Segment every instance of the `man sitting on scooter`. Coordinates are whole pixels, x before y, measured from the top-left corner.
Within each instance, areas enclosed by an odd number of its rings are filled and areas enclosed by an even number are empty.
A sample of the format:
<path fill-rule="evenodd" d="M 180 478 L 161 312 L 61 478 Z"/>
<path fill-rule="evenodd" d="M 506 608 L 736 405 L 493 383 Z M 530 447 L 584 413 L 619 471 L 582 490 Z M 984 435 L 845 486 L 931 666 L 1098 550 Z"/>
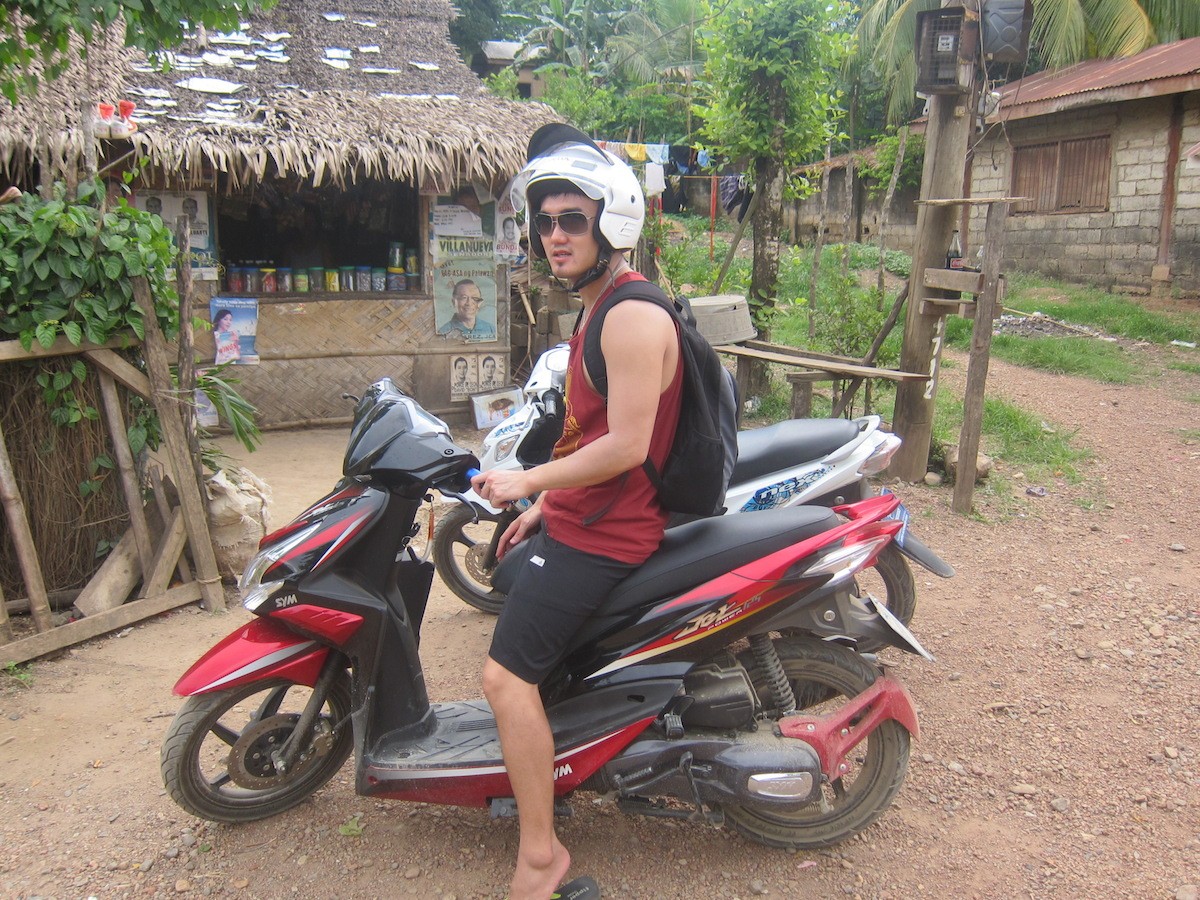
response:
<path fill-rule="evenodd" d="M 497 720 L 504 759 L 518 807 L 520 838 L 510 900 L 547 900 L 568 871 L 571 856 L 556 837 L 553 818 L 553 740 L 538 687 L 578 630 L 619 581 L 645 561 L 660 545 L 668 516 L 641 466 L 648 455 L 661 470 L 672 443 L 679 414 L 682 381 L 678 333 L 671 315 L 652 302 L 622 301 L 607 314 L 601 338 L 609 385 L 607 401 L 595 389 L 583 367 L 583 339 L 592 312 L 619 284 L 642 279 L 625 260 L 625 252 L 636 246 L 644 219 L 644 198 L 632 169 L 571 127 L 559 124 L 542 127 L 530 140 L 527 165 L 513 182 L 513 203 L 528 210 L 531 252 L 547 260 L 554 275 L 578 293 L 583 303 L 583 323 L 571 340 L 565 394 L 564 432 L 549 463 L 527 470 L 491 470 L 474 478 L 475 489 L 492 504 L 504 504 L 537 494 L 537 501 L 511 524 L 499 541 L 500 556 L 528 538 L 527 556 L 498 621 L 483 675 L 484 691 Z"/>

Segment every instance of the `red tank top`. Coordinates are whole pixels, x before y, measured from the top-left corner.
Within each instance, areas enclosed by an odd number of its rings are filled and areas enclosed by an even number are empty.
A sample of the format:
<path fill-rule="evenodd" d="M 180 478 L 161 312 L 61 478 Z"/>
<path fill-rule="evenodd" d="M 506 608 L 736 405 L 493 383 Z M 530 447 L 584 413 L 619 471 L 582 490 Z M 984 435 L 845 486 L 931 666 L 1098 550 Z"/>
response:
<path fill-rule="evenodd" d="M 640 564 L 659 547 L 668 517 L 641 465 L 602 483 L 585 487 L 550 490 L 543 503 L 544 526 L 551 537 L 576 549 L 629 563 Z M 562 457 L 608 433 L 606 400 L 588 382 L 584 373 L 583 348 L 586 323 L 571 337 L 565 394 L 564 434 L 554 449 L 553 459 Z M 648 455 L 660 471 L 672 445 L 678 420 L 682 390 L 682 358 L 668 388 L 661 393 Z M 613 287 L 632 280 L 646 280 L 638 273 L 628 273 L 615 281 Z M 603 302 L 613 288 L 608 289 L 598 302 Z"/>

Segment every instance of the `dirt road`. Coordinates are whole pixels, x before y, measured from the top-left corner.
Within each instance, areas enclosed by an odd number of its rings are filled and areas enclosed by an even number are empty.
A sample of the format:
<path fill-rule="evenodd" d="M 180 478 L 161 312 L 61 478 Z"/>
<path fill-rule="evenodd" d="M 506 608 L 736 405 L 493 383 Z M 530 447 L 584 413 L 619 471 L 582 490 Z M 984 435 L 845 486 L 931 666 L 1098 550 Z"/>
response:
<path fill-rule="evenodd" d="M 1108 386 L 994 365 L 989 392 L 1036 412 L 1095 454 L 1080 484 L 1050 481 L 1044 498 L 1027 495 L 1021 474 L 1007 471 L 1015 496 L 989 502 L 980 518 L 962 519 L 949 512 L 949 489 L 901 488 L 918 534 L 956 565 L 959 577 L 946 582 L 919 574 L 915 630 L 937 657 L 935 664 L 888 654 L 919 704 L 923 732 L 897 804 L 863 836 L 824 854 L 775 852 L 704 826 L 627 818 L 609 805 L 584 796 L 562 828 L 579 873 L 593 874 L 612 898 L 933 897 L 1195 898 L 1200 868 L 1200 546 L 1192 521 L 1200 484 L 1200 377 L 1168 369 L 1163 352 L 1133 348 L 1148 376 L 1140 386 Z M 237 607 L 222 616 L 184 609 L 37 664 L 28 689 L 5 677 L 0 697 L 0 896 L 49 898 L 186 896 L 502 898 L 515 848 L 516 823 L 489 820 L 486 812 L 363 800 L 353 794 L 349 766 L 309 803 L 269 821 L 242 827 L 216 826 L 189 818 L 166 797 L 158 773 L 158 746 L 178 704 L 170 685 L 200 652 L 246 617 Z M 473 695 L 493 622 L 437 589 L 421 644 L 434 699 Z M 273 486 L 280 522 L 321 494 L 336 473 L 344 436 L 338 432 L 268 434 L 268 450 L 249 464 Z M 966 369 L 962 364 L 946 372 L 948 390 Z M 361 835 L 338 831 L 358 815 Z"/>

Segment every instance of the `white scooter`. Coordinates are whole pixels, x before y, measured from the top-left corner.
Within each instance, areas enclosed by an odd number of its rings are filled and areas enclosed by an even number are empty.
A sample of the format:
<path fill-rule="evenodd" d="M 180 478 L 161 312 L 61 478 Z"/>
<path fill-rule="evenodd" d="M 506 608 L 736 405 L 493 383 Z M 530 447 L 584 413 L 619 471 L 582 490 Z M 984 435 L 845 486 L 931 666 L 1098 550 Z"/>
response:
<path fill-rule="evenodd" d="M 871 415 L 855 419 L 794 419 L 738 433 L 738 456 L 726 495 L 726 515 L 804 504 L 830 507 L 853 502 L 876 494 L 867 478 L 884 470 L 902 443 L 897 436 L 880 430 L 881 417 Z M 437 572 L 454 594 L 479 610 L 498 615 L 506 596 L 491 586 L 498 539 L 523 506 L 498 509 L 470 490 L 465 496 L 470 505 L 460 503 L 438 519 L 430 548 Z M 524 388 L 524 405 L 485 436 L 480 455 L 481 469 L 531 467 L 547 460 L 562 430 L 562 405 L 568 350 L 566 343 L 550 348 L 538 359 Z M 879 557 L 874 567 L 859 574 L 860 590 L 881 599 L 898 619 L 907 624 L 915 611 L 915 585 L 906 557 L 942 577 L 952 577 L 955 571 L 915 537 L 907 526 Z M 902 504 L 894 516 L 908 520 Z"/>

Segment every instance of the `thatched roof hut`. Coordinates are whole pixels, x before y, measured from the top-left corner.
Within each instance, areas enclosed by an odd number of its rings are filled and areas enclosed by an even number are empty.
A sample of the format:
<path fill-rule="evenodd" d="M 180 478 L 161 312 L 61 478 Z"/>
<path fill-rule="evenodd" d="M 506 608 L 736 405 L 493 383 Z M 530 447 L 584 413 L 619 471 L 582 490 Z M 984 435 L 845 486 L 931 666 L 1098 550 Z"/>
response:
<path fill-rule="evenodd" d="M 495 386 L 481 376 L 455 381 L 454 365 L 480 374 L 486 357 L 509 376 L 523 355 L 509 340 L 531 330 L 509 319 L 508 264 L 513 257 L 497 241 L 499 187 L 523 165 L 527 139 L 540 125 L 560 118 L 547 106 L 501 100 L 486 90 L 449 41 L 450 0 L 356 0 L 350 3 L 281 0 L 230 34 L 196 33 L 157 63 L 125 47 L 119 31 L 105 36 L 66 74 L 15 109 L 0 101 L 0 177 L 31 188 L 34 181 L 73 180 L 93 149 L 104 164 L 136 172 L 132 202 L 171 221 L 182 212 L 192 217 L 192 261 L 199 311 L 208 301 L 213 319 L 236 308 L 249 319 L 232 337 L 239 343 L 241 392 L 258 407 L 262 425 L 342 421 L 348 412 L 341 393 L 358 393 L 367 382 L 387 374 L 438 415 L 463 418 L 471 412 L 469 392 Z M 136 132 L 88 141 L 85 126 L 100 102 L 134 101 Z M 461 328 L 451 288 L 469 276 L 484 293 L 478 321 Z M 222 352 L 207 331 L 197 336 L 201 351 L 220 361 Z M 402 251 L 404 272 L 393 278 Z M 387 271 L 383 289 L 374 276 Z"/>
<path fill-rule="evenodd" d="M 78 168 L 86 153 L 80 110 L 93 100 L 132 100 L 138 105 L 132 149 L 156 168 L 174 174 L 182 188 L 213 184 L 213 173 L 222 173 L 221 188 L 231 192 L 269 176 L 296 176 L 314 184 L 341 184 L 365 178 L 406 181 L 421 186 L 467 178 L 488 183 L 520 167 L 527 138 L 540 124 L 559 118 L 545 106 L 508 102 L 489 94 L 447 38 L 453 10 L 448 0 L 355 0 L 354 5 L 285 0 L 250 19 L 234 34 L 207 34 L 199 28 L 184 46 L 164 55 L 165 71 L 112 35 L 94 45 L 86 63 L 77 62 L 67 76 L 43 86 L 38 95 L 15 109 L 0 103 L 0 169 L 10 180 L 28 181 L 40 153 L 57 174 Z M 129 148 L 125 141 L 115 141 L 109 153 Z"/>

